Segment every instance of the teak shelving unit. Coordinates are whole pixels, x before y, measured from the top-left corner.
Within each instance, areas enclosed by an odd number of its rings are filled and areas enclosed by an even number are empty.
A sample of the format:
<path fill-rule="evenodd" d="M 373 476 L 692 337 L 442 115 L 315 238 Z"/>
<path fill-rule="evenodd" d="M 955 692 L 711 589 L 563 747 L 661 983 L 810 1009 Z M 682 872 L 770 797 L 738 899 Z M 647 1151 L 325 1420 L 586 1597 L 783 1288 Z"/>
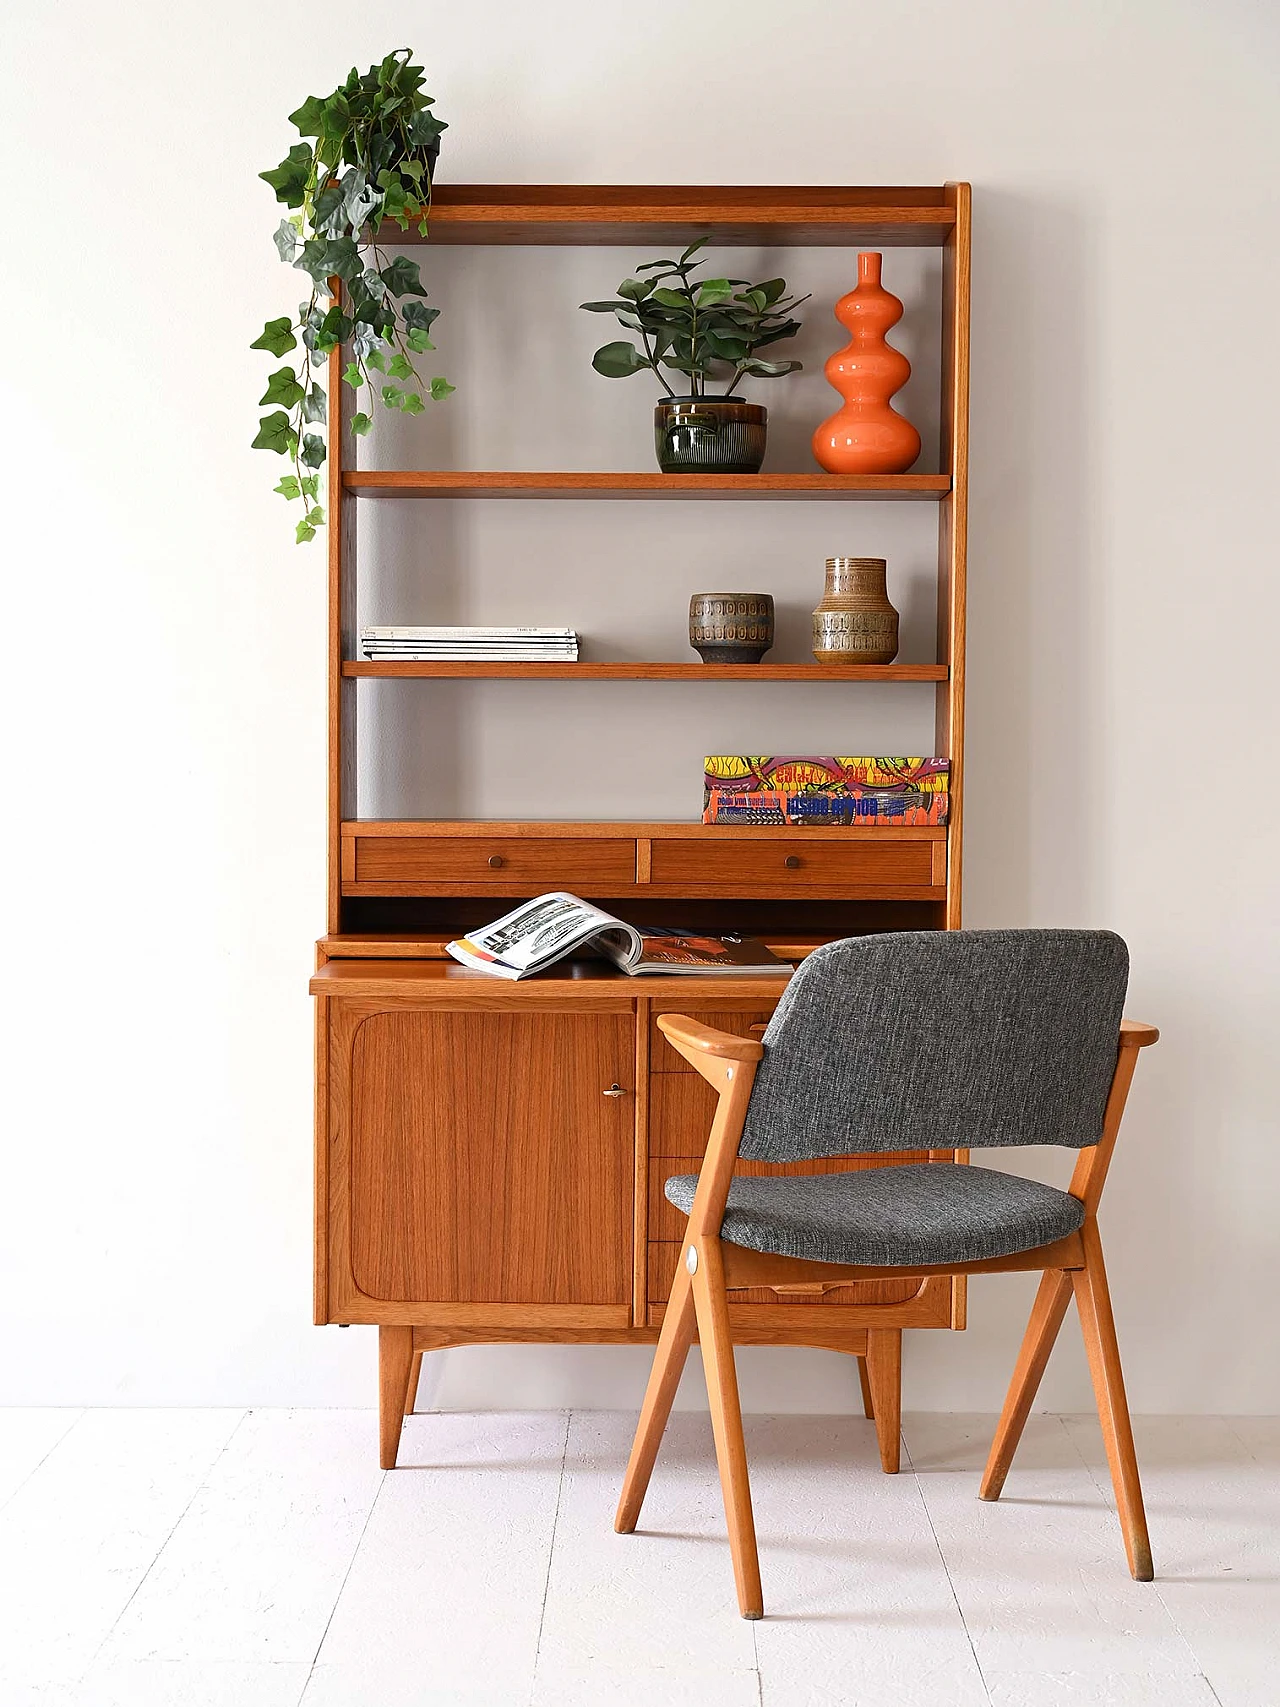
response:
<path fill-rule="evenodd" d="M 445 957 L 443 943 L 521 897 L 568 887 L 634 919 L 751 930 L 793 960 L 829 939 L 868 930 L 959 927 L 962 824 L 970 217 L 967 184 L 889 189 L 529 186 L 438 187 L 428 242 L 478 245 L 629 245 L 682 241 L 708 230 L 715 245 L 836 246 L 856 248 L 937 247 L 943 267 L 941 458 L 938 472 L 861 478 L 798 473 L 711 477 L 652 473 L 360 472 L 340 351 L 330 358 L 328 927 L 317 960 L 316 1322 L 379 1325 L 381 1461 L 394 1465 L 402 1414 L 412 1406 L 424 1351 L 488 1341 L 653 1342 L 680 1247 L 681 1222 L 661 1193 L 668 1174 L 697 1171 L 714 1098 L 655 1028 L 660 1012 L 685 1012 L 739 1033 L 766 1022 L 786 978 L 635 979 L 586 961 L 516 984 L 472 974 Z M 685 663 L 373 663 L 356 658 L 356 514 L 362 503 L 416 499 L 909 501 L 938 507 L 937 655 L 934 664 L 709 666 Z M 360 678 L 651 681 L 935 684 L 935 753 L 951 760 L 951 821 L 945 829 L 734 828 L 687 823 L 376 821 L 356 817 L 355 739 L 358 683 Z M 876 1335 L 874 1410 L 885 1468 L 895 1467 L 901 1329 L 964 1326 L 964 1281 L 927 1276 L 781 1294 L 763 1288 L 736 1296 L 730 1318 L 741 1342 L 815 1344 L 864 1358 Z M 848 1156 L 819 1167 L 850 1168 L 954 1155 L 949 1151 L 900 1158 Z M 392 246 L 422 241 L 393 231 Z"/>

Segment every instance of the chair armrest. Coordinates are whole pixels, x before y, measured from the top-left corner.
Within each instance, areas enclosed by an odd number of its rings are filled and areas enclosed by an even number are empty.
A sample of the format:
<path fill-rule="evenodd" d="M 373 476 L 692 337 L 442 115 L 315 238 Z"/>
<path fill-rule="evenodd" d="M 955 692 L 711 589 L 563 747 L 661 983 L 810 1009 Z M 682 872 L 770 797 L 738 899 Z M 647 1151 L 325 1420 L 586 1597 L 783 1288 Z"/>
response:
<path fill-rule="evenodd" d="M 1121 1020 L 1120 1031 L 1120 1047 L 1142 1048 L 1157 1043 L 1160 1033 L 1155 1026 L 1126 1018 Z"/>
<path fill-rule="evenodd" d="M 675 1049 L 705 1078 L 718 1087 L 725 1083 L 724 1063 L 756 1064 L 763 1058 L 764 1046 L 759 1040 L 719 1031 L 687 1016 L 664 1014 L 658 1017 L 657 1025 Z"/>

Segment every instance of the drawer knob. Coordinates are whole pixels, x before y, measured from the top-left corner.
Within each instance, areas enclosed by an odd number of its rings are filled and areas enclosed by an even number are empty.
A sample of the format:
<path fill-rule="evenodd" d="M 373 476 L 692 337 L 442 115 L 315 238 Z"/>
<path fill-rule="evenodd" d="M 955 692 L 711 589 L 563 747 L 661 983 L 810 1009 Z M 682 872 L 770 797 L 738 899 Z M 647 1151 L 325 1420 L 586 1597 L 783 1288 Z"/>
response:
<path fill-rule="evenodd" d="M 802 862 L 799 856 L 793 854 L 785 857 L 784 864 L 787 869 L 796 869 L 800 868 Z"/>
<path fill-rule="evenodd" d="M 488 859 L 488 864 L 491 869 L 499 869 L 503 867 L 505 862 L 503 857 L 497 854 L 491 854 Z"/>
<path fill-rule="evenodd" d="M 602 1094 L 607 1097 L 612 1098 L 620 1098 L 626 1094 L 624 1089 L 614 1082 L 611 1086 L 605 1089 Z"/>

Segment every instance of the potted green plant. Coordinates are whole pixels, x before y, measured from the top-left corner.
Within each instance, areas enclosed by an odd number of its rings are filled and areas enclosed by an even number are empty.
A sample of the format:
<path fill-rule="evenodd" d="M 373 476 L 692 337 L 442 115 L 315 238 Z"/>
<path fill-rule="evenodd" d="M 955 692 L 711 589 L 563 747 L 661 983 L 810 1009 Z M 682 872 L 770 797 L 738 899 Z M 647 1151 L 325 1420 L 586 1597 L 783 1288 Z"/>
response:
<path fill-rule="evenodd" d="M 661 259 L 643 264 L 617 287 L 617 300 L 583 303 L 585 311 L 614 314 L 622 326 L 639 334 L 642 348 L 622 339 L 596 351 L 592 366 L 605 377 L 626 377 L 643 370 L 653 371 L 667 394 L 655 407 L 655 440 L 659 467 L 666 473 L 754 473 L 759 471 L 766 449 L 767 409 L 732 395 L 744 377 L 777 378 L 800 369 L 800 361 L 768 361 L 757 356 L 759 350 L 794 336 L 801 325 L 790 313 L 809 297 L 787 297 L 785 280 L 778 278 L 754 285 L 742 279 L 692 276 L 705 262 L 692 259 L 711 239 L 707 235 L 690 244 L 677 260 Z M 707 384 L 726 377 L 723 393 L 708 396 Z M 670 371 L 684 389 L 678 393 L 662 371 Z"/>
<path fill-rule="evenodd" d="M 278 167 L 260 174 L 290 211 L 273 236 L 280 259 L 309 278 L 310 290 L 296 321 L 287 315 L 269 321 L 251 347 L 281 358 L 302 344 L 301 364 L 278 367 L 270 376 L 259 406 L 267 409 L 252 446 L 288 457 L 293 468 L 274 489 L 303 508 L 295 530 L 298 544 L 311 540 L 326 518 L 319 500 L 320 471 L 326 460 L 327 393 L 312 370 L 322 370 L 331 351 L 346 343 L 350 354 L 342 379 L 357 392 L 411 415 L 423 411 L 425 394 L 438 401 L 454 389 L 442 376 L 423 383 L 413 359 L 434 349 L 428 332 L 439 311 L 427 305 L 417 263 L 401 255 L 388 259 L 378 234 L 384 219 L 427 235 L 435 165 L 444 124 L 429 111 L 434 99 L 421 91 L 426 75 L 404 48 L 361 75 L 354 67 L 345 82 L 328 97 L 309 97 L 289 119 L 302 136 Z M 362 408 L 350 420 L 357 436 L 369 432 L 372 417 Z"/>

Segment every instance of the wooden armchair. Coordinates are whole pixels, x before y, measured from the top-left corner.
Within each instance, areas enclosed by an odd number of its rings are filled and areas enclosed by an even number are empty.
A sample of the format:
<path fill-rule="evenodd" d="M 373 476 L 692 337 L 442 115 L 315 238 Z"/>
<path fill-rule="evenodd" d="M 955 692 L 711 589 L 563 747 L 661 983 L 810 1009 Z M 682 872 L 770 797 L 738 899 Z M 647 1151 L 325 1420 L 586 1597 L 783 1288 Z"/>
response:
<path fill-rule="evenodd" d="M 669 1299 L 614 1525 L 621 1534 L 634 1530 L 695 1328 L 704 1363 L 739 1606 L 744 1618 L 761 1618 L 763 1603 L 727 1298 L 735 1288 L 1039 1269 L 1043 1275 L 979 1490 L 982 1499 L 997 1500 L 1073 1291 L 1081 1320 L 1130 1570 L 1136 1580 L 1151 1580 L 1153 1567 L 1096 1215 L 1139 1049 L 1158 1040 L 1156 1028 L 1121 1019 L 1129 961 L 1123 941 L 1104 931 L 996 931 L 889 935 L 831 944 L 811 955 L 794 977 L 762 1041 L 719 1033 L 687 1017 L 660 1016 L 666 1038 L 720 1094 L 700 1175 L 667 1180 L 667 1197 L 689 1213 L 683 1255 Z M 788 1163 L 861 1150 L 980 1148 L 1014 1144 L 1064 1144 L 1081 1152 L 1067 1192 L 997 1170 L 941 1162 L 803 1177 L 733 1178 L 737 1158 Z"/>

